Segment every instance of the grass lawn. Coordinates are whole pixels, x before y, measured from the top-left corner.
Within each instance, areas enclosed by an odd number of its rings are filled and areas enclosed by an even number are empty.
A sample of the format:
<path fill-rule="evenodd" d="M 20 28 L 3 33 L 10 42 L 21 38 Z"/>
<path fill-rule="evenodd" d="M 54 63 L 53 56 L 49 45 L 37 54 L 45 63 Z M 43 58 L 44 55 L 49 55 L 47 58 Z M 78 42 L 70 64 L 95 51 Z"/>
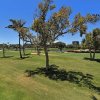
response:
<path fill-rule="evenodd" d="M 86 87 L 81 87 L 78 85 L 68 81 L 62 81 L 60 80 L 56 81 L 42 75 L 36 75 L 32 77 L 26 77 L 24 72 L 28 69 L 33 70 L 34 70 L 39 67 L 43 67 L 45 64 L 45 59 L 44 55 L 39 56 L 35 55 L 28 55 L 31 57 L 21 60 L 19 59 L 19 55 L 17 51 L 7 51 L 6 54 L 9 57 L 3 58 L 2 57 L 2 51 L 0 51 L 0 100 L 100 100 L 100 94 L 99 94 L 93 90 L 90 89 Z M 67 53 L 55 53 L 51 52 L 50 55 L 50 64 L 54 64 L 58 66 L 59 66 L 60 69 L 64 69 L 67 71 L 72 71 L 81 72 L 85 74 L 89 74 L 93 75 L 93 82 L 96 86 L 100 87 L 100 62 L 85 60 L 84 61 L 84 57 L 89 57 L 89 54 Z M 100 55 L 99 52 L 96 56 L 96 58 L 100 59 Z M 31 53 L 30 51 L 27 52 Z"/>

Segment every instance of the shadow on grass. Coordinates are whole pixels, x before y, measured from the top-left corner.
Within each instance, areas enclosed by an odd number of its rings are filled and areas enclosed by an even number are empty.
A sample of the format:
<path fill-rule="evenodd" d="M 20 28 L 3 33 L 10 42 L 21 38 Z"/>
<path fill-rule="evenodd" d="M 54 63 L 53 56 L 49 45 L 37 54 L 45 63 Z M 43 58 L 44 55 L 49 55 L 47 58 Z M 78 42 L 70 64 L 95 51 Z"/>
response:
<path fill-rule="evenodd" d="M 1 58 L 11 58 L 15 56 L 6 56 L 4 57 L 0 57 Z"/>
<path fill-rule="evenodd" d="M 24 56 L 21 58 L 17 58 L 17 60 L 22 60 L 28 58 L 30 58 L 30 56 Z M 1 58 L 11 58 L 15 56 L 6 56 L 4 57 L 0 57 Z"/>
<path fill-rule="evenodd" d="M 63 81 L 68 81 L 79 85 L 80 86 L 85 86 L 89 88 L 90 89 L 96 90 L 96 91 L 100 92 L 100 87 L 96 87 L 92 82 L 93 78 L 93 76 L 89 74 L 83 74 L 82 72 L 68 71 L 64 70 L 66 69 L 59 69 L 58 66 L 54 65 L 51 65 L 51 66 L 47 68 L 45 67 L 37 68 L 37 69 L 33 71 L 31 70 L 26 70 L 25 73 L 27 73 L 28 78 L 29 77 L 36 75 L 44 75 L 44 76 L 49 78 L 50 79 L 58 81 L 58 80 Z"/>
<path fill-rule="evenodd" d="M 98 100 L 94 95 L 90 98 L 93 100 Z"/>
<path fill-rule="evenodd" d="M 100 63 L 100 59 L 96 59 L 86 58 L 85 56 L 84 60 L 95 61 Z"/>
<path fill-rule="evenodd" d="M 23 56 L 21 59 L 20 57 L 15 59 L 19 60 L 23 60 L 31 57 L 29 56 Z"/>
<path fill-rule="evenodd" d="M 31 55 L 30 53 L 27 53 L 25 54 L 26 56 Z"/>
<path fill-rule="evenodd" d="M 23 56 L 22 59 L 30 58 L 30 56 Z"/>

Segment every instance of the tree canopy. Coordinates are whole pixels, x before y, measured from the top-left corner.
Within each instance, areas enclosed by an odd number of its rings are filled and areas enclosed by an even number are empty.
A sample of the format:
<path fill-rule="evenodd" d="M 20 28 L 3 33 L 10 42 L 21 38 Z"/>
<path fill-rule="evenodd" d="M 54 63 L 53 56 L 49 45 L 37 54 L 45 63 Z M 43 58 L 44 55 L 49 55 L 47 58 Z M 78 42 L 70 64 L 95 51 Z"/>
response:
<path fill-rule="evenodd" d="M 51 11 L 55 9 L 56 7 L 57 6 L 53 4 L 53 0 L 43 0 L 41 1 L 43 2 L 39 3 L 38 8 L 38 13 L 34 20 L 31 29 L 38 33 L 39 33 L 40 41 L 42 46 L 43 46 L 46 57 L 46 66 L 49 66 L 49 60 L 47 46 L 48 43 L 52 43 L 53 42 L 61 36 L 67 33 L 71 33 L 73 34 L 77 32 L 78 31 L 79 31 L 81 36 L 86 33 L 87 27 L 87 23 L 93 23 L 97 22 L 100 18 L 100 16 L 96 15 L 87 14 L 86 16 L 83 16 L 79 13 L 76 15 L 75 16 L 72 23 L 71 22 L 69 18 L 72 12 L 71 8 L 70 7 L 62 6 L 59 11 L 52 14 L 51 14 L 50 18 L 47 18 L 49 11 Z"/>

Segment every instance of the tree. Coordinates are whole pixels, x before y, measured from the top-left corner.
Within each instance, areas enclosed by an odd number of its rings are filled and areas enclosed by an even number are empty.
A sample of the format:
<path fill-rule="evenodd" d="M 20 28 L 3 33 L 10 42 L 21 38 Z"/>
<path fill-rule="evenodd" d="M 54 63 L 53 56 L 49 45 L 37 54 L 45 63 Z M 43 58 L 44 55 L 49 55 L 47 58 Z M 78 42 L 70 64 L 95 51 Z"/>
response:
<path fill-rule="evenodd" d="M 83 43 L 85 47 L 89 49 L 90 57 L 90 59 L 95 59 L 95 56 L 96 50 L 100 48 L 100 36 L 99 38 L 100 34 L 100 29 L 97 28 L 95 29 L 90 33 L 86 34 L 84 41 L 82 41 L 82 45 Z M 93 51 L 93 55 L 92 53 Z"/>
<path fill-rule="evenodd" d="M 3 45 L 2 49 L 3 48 L 2 52 L 3 50 L 3 56 L 5 59 L 5 46 L 7 46 L 3 43 L 2 47 Z"/>
<path fill-rule="evenodd" d="M 23 33 L 23 28 L 26 28 L 24 27 L 25 23 L 25 22 L 21 20 L 18 20 L 10 19 L 10 21 L 12 24 L 6 27 L 9 28 L 10 28 L 18 32 L 19 40 L 19 48 L 20 58 L 24 58 L 22 57 L 21 48 L 21 36 Z"/>
<path fill-rule="evenodd" d="M 41 56 L 40 55 L 40 41 L 38 36 L 33 36 L 32 41 L 32 42 L 34 45 L 37 51 L 37 55 Z"/>
<path fill-rule="evenodd" d="M 96 50 L 100 48 L 100 29 L 98 28 L 97 28 L 93 30 L 93 37 L 92 35 L 94 49 L 93 59 L 95 59 L 95 54 Z"/>
<path fill-rule="evenodd" d="M 49 63 L 48 48 L 48 43 L 53 42 L 51 41 L 55 41 L 55 39 L 56 39 L 60 36 L 64 34 L 63 31 L 64 29 L 65 31 L 66 27 L 69 27 L 69 23 L 68 19 L 70 14 L 71 14 L 71 9 L 66 7 L 62 7 L 58 12 L 53 14 L 49 20 L 46 19 L 47 15 L 47 13 L 55 8 L 55 5 L 52 5 L 52 0 L 45 0 L 39 4 L 39 10 L 40 14 L 39 17 L 37 17 L 34 21 L 33 26 L 32 24 L 32 29 L 38 33 L 39 33 L 40 38 L 41 42 L 42 47 L 43 46 L 46 58 L 46 67 L 49 67 Z"/>
<path fill-rule="evenodd" d="M 41 56 L 40 55 L 40 41 L 38 33 L 35 35 L 34 35 L 31 33 L 30 32 L 27 36 L 29 41 L 30 41 L 31 44 L 35 46 L 37 53 L 37 55 Z"/>
<path fill-rule="evenodd" d="M 86 49 L 86 43 L 85 45 L 86 39 L 84 39 L 86 38 L 82 39 L 81 43 L 81 47 L 82 49 Z"/>
<path fill-rule="evenodd" d="M 90 23 L 94 24 L 95 23 L 99 21 L 100 19 L 100 15 L 96 14 L 92 14 L 91 16 L 91 14 L 87 14 L 85 17 L 83 16 L 79 13 L 74 17 L 74 21 L 72 23 L 72 27 L 70 31 L 70 32 L 74 34 L 75 33 L 79 31 L 80 33 L 81 38 L 82 36 L 82 35 L 87 33 L 87 24 Z"/>
<path fill-rule="evenodd" d="M 69 17 L 71 13 L 71 8 L 69 7 L 61 7 L 61 9 L 57 12 L 53 13 L 48 19 L 48 12 L 53 10 L 56 6 L 51 3 L 54 1 L 50 0 L 43 0 L 40 4 L 39 2 L 38 9 L 39 9 L 38 14 L 34 20 L 32 27 L 32 31 L 33 30 L 38 33 L 39 33 L 39 36 L 41 41 L 41 45 L 43 46 L 45 54 L 46 60 L 46 67 L 49 67 L 49 63 L 48 46 L 48 42 L 49 44 L 51 43 L 57 39 L 61 36 L 65 34 L 71 32 L 69 33 L 74 33 L 78 31 L 80 31 L 81 35 L 85 33 L 86 33 L 87 26 L 86 28 L 87 21 L 88 22 L 96 22 L 98 18 L 94 15 L 93 16 L 89 14 L 85 17 L 81 16 L 81 14 L 78 14 L 76 15 L 72 24 L 70 24 Z"/>
<path fill-rule="evenodd" d="M 66 46 L 66 44 L 62 42 L 56 42 L 55 45 L 62 53 L 63 48 L 67 47 Z"/>
<path fill-rule="evenodd" d="M 88 33 L 87 35 L 86 33 L 86 42 L 85 40 L 86 44 L 86 45 L 89 49 L 90 55 L 91 60 L 92 58 L 92 51 L 91 51 L 93 47 L 93 42 L 92 33 Z"/>
<path fill-rule="evenodd" d="M 79 41 L 72 41 L 72 43 L 74 47 L 74 48 L 78 49 L 79 47 Z"/>
<path fill-rule="evenodd" d="M 25 44 L 28 40 L 27 41 L 29 29 L 26 27 L 24 27 L 22 28 L 20 34 L 21 32 L 20 38 L 22 39 L 23 43 L 23 53 L 25 56 Z"/>

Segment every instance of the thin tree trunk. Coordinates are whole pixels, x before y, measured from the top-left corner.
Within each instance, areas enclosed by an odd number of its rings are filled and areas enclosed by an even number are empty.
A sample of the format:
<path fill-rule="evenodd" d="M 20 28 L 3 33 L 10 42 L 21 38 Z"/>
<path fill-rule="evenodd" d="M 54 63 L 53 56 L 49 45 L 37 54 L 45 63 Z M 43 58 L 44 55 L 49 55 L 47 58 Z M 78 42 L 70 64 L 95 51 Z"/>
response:
<path fill-rule="evenodd" d="M 90 59 L 92 59 L 92 57 L 91 46 L 89 49 L 90 55 Z"/>
<path fill-rule="evenodd" d="M 41 56 L 40 55 L 40 51 L 38 46 L 36 47 L 37 51 L 37 55 Z"/>
<path fill-rule="evenodd" d="M 3 57 L 5 57 L 5 48 L 3 43 Z"/>
<path fill-rule="evenodd" d="M 60 48 L 60 52 L 62 53 L 62 48 Z"/>
<path fill-rule="evenodd" d="M 48 69 L 49 65 L 49 58 L 47 46 L 45 44 L 44 49 L 45 56 L 46 62 L 46 66 Z"/>
<path fill-rule="evenodd" d="M 20 37 L 20 32 L 19 35 L 19 48 L 20 58 L 22 58 L 21 49 Z"/>
<path fill-rule="evenodd" d="M 23 40 L 23 54 L 25 57 L 25 49 L 24 42 L 24 38 Z"/>
<path fill-rule="evenodd" d="M 95 55 L 96 49 L 94 49 L 93 57 L 93 61 L 95 59 Z"/>

